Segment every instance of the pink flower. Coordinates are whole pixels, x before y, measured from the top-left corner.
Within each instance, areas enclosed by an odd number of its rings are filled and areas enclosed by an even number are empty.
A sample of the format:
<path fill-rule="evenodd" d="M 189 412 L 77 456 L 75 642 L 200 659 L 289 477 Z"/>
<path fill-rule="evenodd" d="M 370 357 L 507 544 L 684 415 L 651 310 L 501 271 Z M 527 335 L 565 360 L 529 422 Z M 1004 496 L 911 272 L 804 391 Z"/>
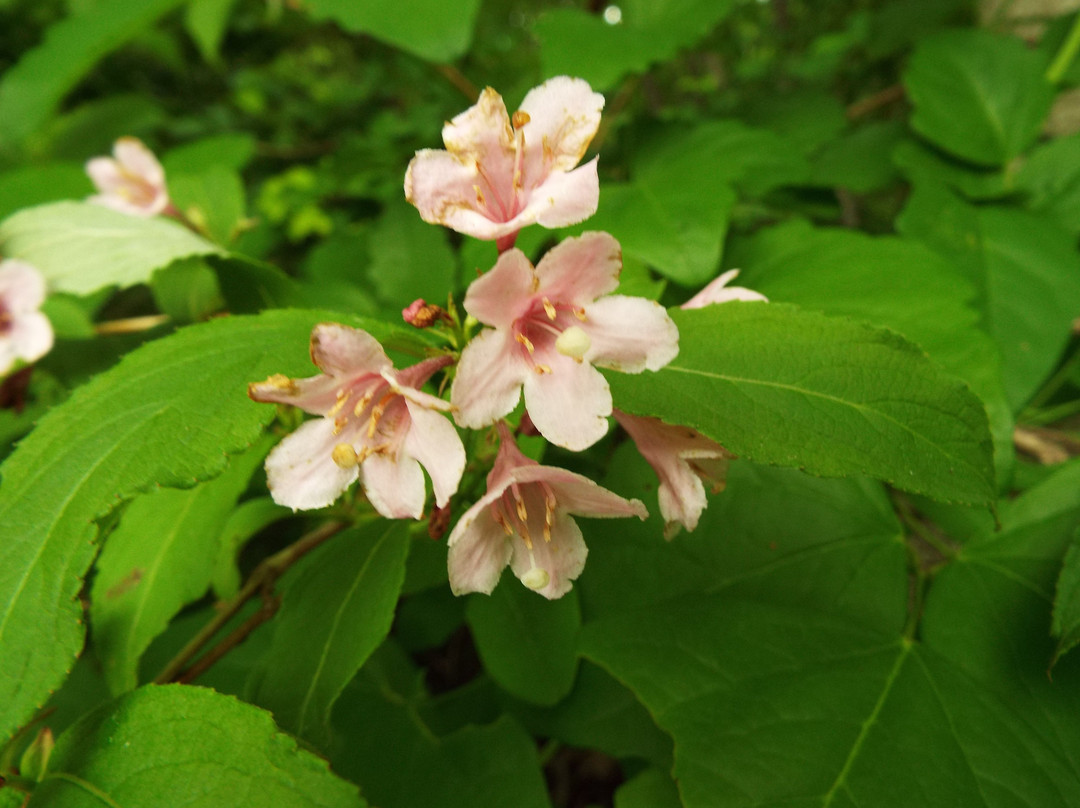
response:
<path fill-rule="evenodd" d="M 456 595 L 472 592 L 492 593 L 507 563 L 525 586 L 552 600 L 566 594 L 583 569 L 587 552 L 580 530 L 571 516 L 647 518 L 647 511 L 639 500 L 626 500 L 578 474 L 534 462 L 520 452 L 504 423 L 499 424 L 501 444 L 494 466 L 487 479 L 488 492 L 463 515 L 448 539 L 448 563 L 450 586 Z"/>
<path fill-rule="evenodd" d="M 693 309 L 702 308 L 708 305 L 727 302 L 735 300 L 750 301 L 768 301 L 767 297 L 755 291 L 741 287 L 727 287 L 726 284 L 737 277 L 739 270 L 734 269 L 722 274 L 704 287 L 694 296 L 682 305 L 681 309 Z"/>
<path fill-rule="evenodd" d="M 490 424 L 515 409 L 523 387 L 529 418 L 547 440 L 574 451 L 590 446 L 605 434 L 613 403 L 607 381 L 594 365 L 631 373 L 660 369 L 678 353 L 678 330 L 666 311 L 652 300 L 607 294 L 617 287 L 622 255 L 617 241 L 609 234 L 596 232 L 568 239 L 549 251 L 535 268 L 518 249 L 503 253 L 492 270 L 472 283 L 463 302 L 466 311 L 481 322 L 494 327 L 478 334 L 463 350 L 451 393 L 456 419 L 461 426 L 477 428 Z"/>
<path fill-rule="evenodd" d="M 690 531 L 694 530 L 707 503 L 703 480 L 711 484 L 712 494 L 723 490 L 728 464 L 733 457 L 724 447 L 688 427 L 667 424 L 657 418 L 631 415 L 617 410 L 612 414 L 634 441 L 640 453 L 656 472 L 660 482 L 658 493 L 660 511 L 666 523 L 665 538 L 672 539 L 681 525 Z"/>
<path fill-rule="evenodd" d="M 596 158 L 575 170 L 599 126 L 604 99 L 582 79 L 555 77 L 527 93 L 519 111 L 510 117 L 501 96 L 489 87 L 483 91 L 476 105 L 457 116 L 442 129 L 446 150 L 420 150 L 409 164 L 404 183 L 405 196 L 427 222 L 441 224 L 478 239 L 497 240 L 500 251 L 511 247 L 519 229 L 535 222 L 552 229 L 583 221 L 597 211 L 599 189 Z"/>
<path fill-rule="evenodd" d="M 85 169 L 100 194 L 90 197 L 88 201 L 131 215 L 149 218 L 167 211 L 170 206 L 170 200 L 166 188 L 164 170 L 154 154 L 139 140 L 133 137 L 123 137 L 114 142 L 113 157 L 99 157 L 89 160 Z"/>
<path fill-rule="evenodd" d="M 420 518 L 426 498 L 422 465 L 431 477 L 437 506 L 444 506 L 456 490 L 464 468 L 465 454 L 460 438 L 450 421 L 436 411 L 449 409 L 449 403 L 418 389 L 432 374 L 452 361 L 449 357 L 435 357 L 397 372 L 377 341 L 365 331 L 325 322 L 315 327 L 311 339 L 311 356 L 323 375 L 295 380 L 279 375 L 249 386 L 249 396 L 256 401 L 292 404 L 323 418 L 306 422 L 272 451 L 266 462 L 269 487 L 275 502 L 295 509 L 314 509 L 329 505 L 358 477 L 376 511 L 389 518 Z"/>
<path fill-rule="evenodd" d="M 17 361 L 32 362 L 45 355 L 52 348 L 54 339 L 53 330 L 47 317 L 38 310 L 46 297 L 46 284 L 44 278 L 34 267 L 14 259 L 0 260 L 0 374 L 7 373 Z"/>

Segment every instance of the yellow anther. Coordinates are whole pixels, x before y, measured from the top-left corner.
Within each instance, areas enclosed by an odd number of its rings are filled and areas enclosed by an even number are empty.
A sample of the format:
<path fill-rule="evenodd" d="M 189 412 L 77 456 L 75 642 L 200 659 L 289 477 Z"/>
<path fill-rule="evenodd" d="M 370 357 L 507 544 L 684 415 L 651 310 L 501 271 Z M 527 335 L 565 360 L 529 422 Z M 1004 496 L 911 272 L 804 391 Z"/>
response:
<path fill-rule="evenodd" d="M 512 126 L 516 129 L 519 129 L 529 123 L 531 119 L 528 113 L 522 110 L 518 110 L 513 115 L 511 119 Z"/>
<path fill-rule="evenodd" d="M 545 311 L 549 319 L 553 321 L 556 320 L 557 312 L 555 307 L 547 297 L 543 297 L 542 303 Z"/>
<path fill-rule="evenodd" d="M 534 366 L 534 371 L 539 375 L 551 374 L 552 372 L 551 367 L 543 364 L 538 364 Z"/>
<path fill-rule="evenodd" d="M 586 313 L 584 307 L 576 307 L 572 310 L 575 316 L 579 321 L 585 322 L 587 318 L 586 317 Z"/>
<path fill-rule="evenodd" d="M 292 395 L 298 393 L 298 387 L 292 379 L 282 374 L 273 374 L 263 383 L 267 385 L 279 390 L 285 391 Z"/>
<path fill-rule="evenodd" d="M 350 468 L 356 466 L 359 461 L 358 455 L 352 446 L 346 443 L 341 443 L 336 445 L 332 451 L 332 458 L 335 464 L 342 468 Z"/>
<path fill-rule="evenodd" d="M 524 334 L 518 333 L 516 336 L 516 340 L 524 346 L 531 355 L 535 349 L 533 344 Z"/>

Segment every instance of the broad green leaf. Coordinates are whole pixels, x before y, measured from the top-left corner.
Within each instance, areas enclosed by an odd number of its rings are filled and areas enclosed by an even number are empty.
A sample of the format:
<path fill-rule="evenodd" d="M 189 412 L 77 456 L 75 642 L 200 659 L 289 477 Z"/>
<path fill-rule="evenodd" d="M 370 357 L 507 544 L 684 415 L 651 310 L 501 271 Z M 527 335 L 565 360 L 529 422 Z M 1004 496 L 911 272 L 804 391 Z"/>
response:
<path fill-rule="evenodd" d="M 800 517 L 823 509 L 821 499 L 790 499 L 766 486 L 748 490 L 737 475 L 715 505 L 742 500 L 740 513 L 709 512 L 694 541 L 710 559 L 727 552 L 726 581 L 644 604 L 637 610 L 612 610 L 583 628 L 583 650 L 633 689 L 675 741 L 675 774 L 686 807 L 776 805 L 1018 805 L 1071 804 L 1080 798 L 1080 730 L 1068 718 L 1077 708 L 1075 665 L 1047 682 L 1046 589 L 1053 582 L 1054 565 L 1080 514 L 1075 504 L 1054 522 L 1032 521 L 1020 510 L 1005 516 L 1006 533 L 969 548 L 931 582 L 919 641 L 901 633 L 907 577 L 901 544 L 871 531 L 855 541 L 840 517 L 830 527 L 812 518 L 801 528 Z M 872 524 L 877 505 L 837 498 L 838 517 L 857 514 Z M 856 549 L 893 547 L 892 563 L 868 567 Z M 679 574 L 657 554 L 647 570 L 655 577 Z M 1077 482 L 1074 468 L 1031 511 Z M 602 543 L 617 551 L 621 537 L 612 534 Z M 628 602 L 635 588 L 633 579 L 623 585 Z M 793 581 L 803 590 L 799 600 L 791 596 Z M 842 482 L 819 481 L 825 489 Z"/>
<path fill-rule="evenodd" d="M 600 16 L 569 8 L 548 9 L 532 27 L 541 43 L 541 61 L 544 75 L 570 75 L 585 78 L 597 91 L 611 88 L 624 74 L 644 72 L 655 62 L 671 58 L 681 48 L 690 46 L 703 37 L 729 13 L 732 3 L 728 0 L 628 0 L 617 5 L 621 13 L 618 24 L 609 24 Z"/>
<path fill-rule="evenodd" d="M 466 616 L 484 668 L 497 683 L 511 694 L 530 702 L 547 705 L 555 704 L 572 689 L 577 669 L 576 637 L 581 622 L 576 592 L 572 591 L 558 600 L 549 601 L 528 590 L 514 579 L 505 581 L 489 596 L 471 595 L 466 605 Z"/>
<path fill-rule="evenodd" d="M 334 770 L 358 783 L 366 797 L 382 808 L 412 808 L 432 804 L 444 808 L 476 808 L 480 806 L 513 806 L 517 808 L 551 808 L 539 764 L 535 742 L 511 718 L 504 716 L 490 726 L 471 726 L 439 738 L 418 717 L 413 707 L 396 694 L 388 694 L 386 689 L 367 682 L 350 686 L 334 710 L 334 724 L 342 739 L 338 753 L 330 757 Z"/>
<path fill-rule="evenodd" d="M 137 687 L 140 655 L 183 606 L 203 596 L 207 591 L 221 542 L 223 526 L 256 466 L 262 461 L 268 446 L 264 443 L 233 459 L 229 467 L 218 477 L 188 489 L 159 489 L 137 497 L 125 510 L 119 525 L 109 536 L 96 562 L 90 613 L 95 650 L 114 696 Z"/>
<path fill-rule="evenodd" d="M 262 497 L 246 501 L 237 507 L 229 516 L 222 530 L 222 535 L 211 583 L 216 596 L 220 599 L 226 599 L 236 594 L 240 586 L 240 572 L 237 566 L 237 556 L 241 547 L 261 530 L 291 514 L 290 510 L 278 505 L 269 497 Z"/>
<path fill-rule="evenodd" d="M 367 34 L 428 61 L 437 62 L 450 62 L 466 53 L 471 44 L 475 22 L 480 6 L 479 0 L 464 0 L 450 5 L 440 0 L 417 0 L 407 3 L 357 2 L 351 0 L 308 0 L 303 9 L 317 20 L 332 20 L 348 31 Z"/>
<path fill-rule="evenodd" d="M 143 687 L 90 714 L 66 731 L 58 740 L 45 780 L 35 792 L 28 805 L 55 808 L 119 805 L 129 808 L 154 808 L 182 804 L 191 808 L 214 808 L 238 804 L 299 808 L 359 808 L 364 805 L 355 787 L 332 774 L 324 761 L 297 746 L 297 742 L 277 729 L 270 715 L 235 699 L 204 688 L 172 685 Z"/>
<path fill-rule="evenodd" d="M 1050 141 L 1034 149 L 1020 170 L 1016 183 L 1028 196 L 1027 204 L 1031 210 L 1047 216 L 1074 235 L 1080 234 L 1080 133 Z"/>
<path fill-rule="evenodd" d="M 219 244 L 231 244 L 246 213 L 245 192 L 241 178 L 235 170 L 218 163 L 194 173 L 173 173 L 168 178 L 170 195 L 175 205 L 203 232 Z"/>
<path fill-rule="evenodd" d="M 329 741 L 331 709 L 346 685 L 388 633 L 403 580 L 409 545 L 405 523 L 379 521 L 361 530 L 352 530 L 337 536 L 305 560 L 302 574 L 289 583 L 281 608 L 275 618 L 273 642 L 265 660 L 265 670 L 255 673 L 252 701 L 271 710 L 280 725 L 324 748 Z"/>
<path fill-rule="evenodd" d="M 1013 175 L 1014 171 L 1011 164 L 1004 168 L 985 168 L 951 158 L 947 154 L 913 139 L 907 139 L 900 142 L 892 153 L 892 161 L 914 186 L 943 183 L 969 199 L 978 201 L 1000 199 L 1016 192 L 1017 180 Z"/>
<path fill-rule="evenodd" d="M 826 317 L 782 304 L 733 302 L 697 310 L 671 312 L 680 330 L 680 354 L 659 372 L 633 376 L 611 373 L 608 377 L 617 406 L 632 413 L 654 415 L 669 422 L 688 425 L 717 440 L 738 455 L 764 463 L 799 467 L 821 476 L 871 475 L 899 488 L 946 501 L 986 503 L 992 500 L 994 476 L 991 441 L 983 405 L 962 382 L 943 373 L 918 347 L 894 333 L 844 319 Z"/>
<path fill-rule="evenodd" d="M 1080 306 L 1080 262 L 1071 236 L 1052 222 L 1023 211 L 1007 207 L 968 205 L 940 186 L 917 186 L 897 224 L 904 234 L 921 240 L 954 263 L 978 289 L 984 325 L 1001 351 L 1004 389 L 1010 406 L 1015 410 L 1025 403 L 1055 366 L 1069 339 L 1072 323 Z"/>
<path fill-rule="evenodd" d="M 83 642 L 82 609 L 76 598 L 93 556 L 94 520 L 129 498 L 155 485 L 190 487 L 223 471 L 229 454 L 247 448 L 276 413 L 273 407 L 254 403 L 245 395 L 246 384 L 277 372 L 299 377 L 313 373 L 308 353 L 309 332 L 317 322 L 335 317 L 322 311 L 271 312 L 258 317 L 231 317 L 193 326 L 139 348 L 49 412 L 0 467 L 0 521 L 4 526 L 4 540 L 0 545 L 0 709 L 0 737 L 8 737 L 60 683 Z M 379 339 L 399 331 L 390 327 L 363 323 Z"/>
<path fill-rule="evenodd" d="M 952 30 L 922 40 L 909 61 L 903 83 L 914 106 L 911 124 L 916 131 L 940 147 L 961 158 L 983 165 L 1001 165 L 1019 154 L 1036 140 L 1054 96 L 1053 88 L 1043 75 L 1045 66 L 1039 54 L 1027 48 L 1019 38 L 999 36 L 983 30 Z"/>
<path fill-rule="evenodd" d="M 92 192 L 92 186 L 81 164 L 53 163 L 42 166 L 27 166 L 0 173 L 0 221 L 20 209 L 58 200 L 84 196 Z"/>
<path fill-rule="evenodd" d="M 1055 664 L 1065 654 L 1080 643 L 1080 541 L 1074 540 L 1065 555 L 1057 582 L 1054 604 L 1052 632 L 1058 641 L 1053 660 Z"/>
<path fill-rule="evenodd" d="M 166 125 L 167 113 L 158 101 L 138 92 L 126 92 L 89 100 L 68 111 L 58 113 L 32 141 L 32 148 L 35 153 L 47 154 L 55 158 L 76 161 L 82 166 L 88 156 L 110 154 L 118 137 L 129 136 L 149 138 L 162 127 Z M 67 197 L 83 197 L 91 191 L 89 184 L 87 190 Z"/>
<path fill-rule="evenodd" d="M 402 199 L 395 204 L 387 205 L 371 233 L 369 242 L 371 259 L 366 271 L 370 286 L 374 288 L 383 302 L 393 309 L 403 308 L 420 297 L 437 304 L 444 304 L 448 292 L 453 288 L 456 271 L 454 255 L 446 239 L 445 230 L 426 223 L 416 214 L 416 210 Z M 359 268 L 354 255 L 346 271 L 359 281 Z"/>
<path fill-rule="evenodd" d="M 737 282 L 766 294 L 772 301 L 794 303 L 833 315 L 844 315 L 896 330 L 915 342 L 948 371 L 967 381 L 987 406 L 1001 480 L 1011 467 L 1013 419 L 1001 382 L 1001 365 L 995 345 L 979 327 L 976 286 L 956 268 L 918 242 L 887 237 L 872 237 L 849 230 L 813 228 L 799 221 L 760 230 L 752 239 L 742 241 L 732 250 L 731 263 L 745 267 Z"/>
<path fill-rule="evenodd" d="M 0 253 L 29 262 L 43 272 L 52 290 L 86 294 L 110 285 L 127 286 L 148 281 L 154 271 L 182 258 L 193 256 L 224 255 L 222 249 L 172 221 L 131 216 L 94 204 L 71 202 L 60 202 L 21 211 L 0 223 Z"/>
<path fill-rule="evenodd" d="M 175 323 L 184 324 L 201 321 L 225 308 L 216 272 L 206 262 L 199 258 L 179 260 L 155 272 L 150 281 L 151 292 L 157 307 Z"/>
<path fill-rule="evenodd" d="M 650 768 L 640 773 L 620 786 L 614 796 L 614 808 L 682 808 L 682 804 L 676 784 L 667 773 L 656 768 Z"/>
<path fill-rule="evenodd" d="M 181 0 L 110 0 L 90 12 L 73 15 L 52 25 L 41 44 L 24 54 L 15 66 L 6 71 L 0 81 L 0 107 L 4 112 L 0 127 L 0 152 L 18 146 L 25 138 L 43 125 L 65 96 L 101 58 L 122 45 L 166 13 L 180 4 Z"/>
<path fill-rule="evenodd" d="M 237 0 L 189 0 L 185 12 L 185 26 L 206 61 L 217 64 L 220 60 L 220 47 L 227 29 L 229 17 Z"/>
<path fill-rule="evenodd" d="M 768 130 L 782 137 L 786 143 L 792 144 L 799 153 L 808 154 L 841 135 L 848 125 L 844 105 L 835 95 L 816 88 L 800 88 L 788 92 L 754 94 L 746 100 L 745 121 Z"/>
<path fill-rule="evenodd" d="M 177 174 L 198 174 L 212 167 L 225 167 L 238 172 L 244 169 L 255 155 L 256 141 L 252 135 L 245 133 L 226 133 L 203 138 L 169 150 L 161 159 L 167 177 Z"/>
<path fill-rule="evenodd" d="M 888 186 L 897 180 L 898 176 L 890 161 L 890 155 L 903 135 L 903 127 L 897 122 L 887 121 L 871 123 L 846 134 L 827 144 L 814 155 L 810 181 L 816 185 L 844 188 L 855 193 L 868 193 Z"/>

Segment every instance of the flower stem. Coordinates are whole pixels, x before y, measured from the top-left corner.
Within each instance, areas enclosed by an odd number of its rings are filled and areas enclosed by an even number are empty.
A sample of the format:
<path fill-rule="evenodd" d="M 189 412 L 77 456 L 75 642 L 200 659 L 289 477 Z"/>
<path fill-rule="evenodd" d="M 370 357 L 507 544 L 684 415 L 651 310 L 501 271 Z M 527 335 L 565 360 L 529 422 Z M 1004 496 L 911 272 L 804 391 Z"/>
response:
<path fill-rule="evenodd" d="M 170 318 L 168 314 L 156 314 L 115 320 L 94 324 L 94 332 L 99 335 L 110 335 L 134 333 L 145 331 L 168 322 Z"/>
<path fill-rule="evenodd" d="M 189 670 L 185 670 L 186 666 L 239 611 L 248 600 L 261 593 L 267 598 L 271 598 L 270 592 L 275 581 L 306 554 L 347 527 L 349 523 L 336 521 L 326 523 L 259 564 L 249 577 L 244 586 L 234 597 L 222 604 L 217 613 L 165 667 L 154 680 L 157 685 L 175 681 L 189 681 L 204 671 L 245 638 L 255 627 L 269 618 L 265 599 L 263 609 L 239 627 Z"/>

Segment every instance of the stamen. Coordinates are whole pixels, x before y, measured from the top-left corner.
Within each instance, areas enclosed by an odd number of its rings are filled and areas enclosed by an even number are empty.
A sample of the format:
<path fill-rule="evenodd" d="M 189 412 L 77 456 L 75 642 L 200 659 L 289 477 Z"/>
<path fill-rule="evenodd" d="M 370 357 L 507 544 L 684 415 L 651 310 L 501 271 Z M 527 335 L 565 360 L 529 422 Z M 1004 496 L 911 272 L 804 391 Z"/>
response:
<path fill-rule="evenodd" d="M 551 321 L 555 321 L 557 317 L 557 312 L 555 307 L 546 296 L 542 300 L 543 307 L 548 317 Z"/>
<path fill-rule="evenodd" d="M 392 392 L 388 392 L 372 409 L 367 430 L 367 437 L 370 438 L 374 436 L 379 421 L 382 417 L 388 405 L 396 395 Z"/>
<path fill-rule="evenodd" d="M 349 395 L 348 391 L 343 388 L 337 391 L 336 396 L 337 400 L 333 407 L 327 412 L 326 417 L 336 418 L 344 407 L 348 399 Z"/>
<path fill-rule="evenodd" d="M 515 338 L 520 343 L 526 348 L 530 355 L 534 352 L 535 348 L 533 344 L 524 334 L 518 333 Z"/>
<path fill-rule="evenodd" d="M 360 460 L 354 448 L 349 443 L 341 443 L 336 445 L 332 451 L 332 458 L 335 464 L 342 468 L 350 468 L 356 466 Z"/>
<path fill-rule="evenodd" d="M 536 364 L 533 369 L 539 375 L 551 374 L 552 372 L 551 367 L 543 364 Z"/>
<path fill-rule="evenodd" d="M 370 403 L 374 394 L 374 390 L 371 390 L 357 401 L 353 411 L 355 417 L 359 417 Z"/>
<path fill-rule="evenodd" d="M 584 307 L 575 307 L 573 310 L 574 316 L 580 321 L 585 322 L 587 318 L 586 313 Z"/>
<path fill-rule="evenodd" d="M 522 110 L 517 110 L 512 116 L 511 121 L 512 125 L 515 129 L 519 129 L 529 123 L 531 119 L 528 113 Z"/>

